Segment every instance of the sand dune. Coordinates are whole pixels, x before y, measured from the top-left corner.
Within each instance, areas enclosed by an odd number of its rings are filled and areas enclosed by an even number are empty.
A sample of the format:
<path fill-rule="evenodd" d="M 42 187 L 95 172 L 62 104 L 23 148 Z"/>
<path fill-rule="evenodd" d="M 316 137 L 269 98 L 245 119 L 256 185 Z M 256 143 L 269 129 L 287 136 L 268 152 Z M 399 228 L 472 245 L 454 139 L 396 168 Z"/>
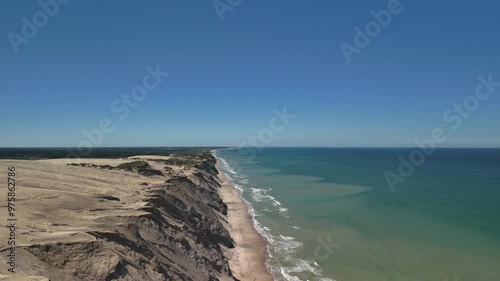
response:
<path fill-rule="evenodd" d="M 16 254 L 17 258 L 15 275 L 8 271 L 7 256 L 10 247 L 5 239 L 0 239 L 0 280 L 205 280 L 234 280 L 233 272 L 243 280 L 250 280 L 248 273 L 240 274 L 241 269 L 228 262 L 230 258 L 236 259 L 241 255 L 235 254 L 234 243 L 227 229 L 236 229 L 234 225 L 227 221 L 227 206 L 220 198 L 220 187 L 215 168 L 215 158 L 211 157 L 192 167 L 165 165 L 165 157 L 138 156 L 127 159 L 67 159 L 45 160 L 0 160 L 0 171 L 7 171 L 7 167 L 16 166 Z M 6 200 L 1 200 L 0 210 L 1 237 L 9 237 L 5 226 L 8 218 Z M 117 166 L 139 159 L 148 159 L 146 167 L 121 170 Z M 0 174 L 1 182 L 7 183 L 7 172 Z M 265 273 L 262 255 L 258 261 Z"/>

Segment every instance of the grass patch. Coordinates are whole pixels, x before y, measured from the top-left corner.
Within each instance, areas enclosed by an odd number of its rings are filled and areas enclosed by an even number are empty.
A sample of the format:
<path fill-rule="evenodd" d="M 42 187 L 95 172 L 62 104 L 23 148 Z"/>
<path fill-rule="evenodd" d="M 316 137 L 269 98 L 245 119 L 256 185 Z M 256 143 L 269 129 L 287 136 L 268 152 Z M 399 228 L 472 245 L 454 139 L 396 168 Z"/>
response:
<path fill-rule="evenodd" d="M 117 166 L 115 167 L 118 169 L 131 170 L 135 168 L 145 168 L 149 166 L 149 165 L 147 162 L 143 161 L 134 161 L 132 162 L 124 163 Z"/>
<path fill-rule="evenodd" d="M 183 166 L 191 167 L 199 163 L 199 161 L 188 159 L 183 159 L 175 157 L 173 157 L 167 160 L 164 160 L 164 163 L 168 165 Z"/>

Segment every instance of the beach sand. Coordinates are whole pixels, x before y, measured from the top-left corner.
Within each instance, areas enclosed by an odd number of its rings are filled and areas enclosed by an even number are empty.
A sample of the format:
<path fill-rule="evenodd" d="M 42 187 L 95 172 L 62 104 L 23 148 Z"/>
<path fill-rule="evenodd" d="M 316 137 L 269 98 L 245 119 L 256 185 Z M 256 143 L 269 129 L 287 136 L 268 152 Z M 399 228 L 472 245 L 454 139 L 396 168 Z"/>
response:
<path fill-rule="evenodd" d="M 220 192 L 223 202 L 227 204 L 228 208 L 228 230 L 232 238 L 236 244 L 235 248 L 230 250 L 229 262 L 231 270 L 237 279 L 244 281 L 250 280 L 255 281 L 270 281 L 274 280 L 272 276 L 267 269 L 265 263 L 267 255 L 267 243 L 262 236 L 258 233 L 254 227 L 252 218 L 248 212 L 248 207 L 241 197 L 240 192 L 232 184 L 222 171 L 219 159 L 216 166 L 219 171 L 219 179 L 222 185 Z"/>

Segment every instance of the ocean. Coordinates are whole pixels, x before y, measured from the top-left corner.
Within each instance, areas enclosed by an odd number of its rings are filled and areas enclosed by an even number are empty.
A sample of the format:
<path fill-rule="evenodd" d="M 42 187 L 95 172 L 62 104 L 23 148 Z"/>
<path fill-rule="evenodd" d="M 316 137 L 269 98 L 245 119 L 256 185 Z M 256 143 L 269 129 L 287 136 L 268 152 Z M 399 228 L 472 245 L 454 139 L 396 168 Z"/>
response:
<path fill-rule="evenodd" d="M 431 155 L 403 182 L 398 182 L 392 191 L 384 175 L 388 170 L 397 174 L 400 155 L 407 156 L 413 150 L 402 148 L 267 148 L 258 150 L 255 157 L 237 149 L 218 150 L 215 155 L 222 160 L 224 172 L 241 192 L 257 229 L 269 243 L 269 258 L 266 264 L 277 280 L 400 281 L 499 281 L 500 255 L 500 149 L 438 149 Z"/>

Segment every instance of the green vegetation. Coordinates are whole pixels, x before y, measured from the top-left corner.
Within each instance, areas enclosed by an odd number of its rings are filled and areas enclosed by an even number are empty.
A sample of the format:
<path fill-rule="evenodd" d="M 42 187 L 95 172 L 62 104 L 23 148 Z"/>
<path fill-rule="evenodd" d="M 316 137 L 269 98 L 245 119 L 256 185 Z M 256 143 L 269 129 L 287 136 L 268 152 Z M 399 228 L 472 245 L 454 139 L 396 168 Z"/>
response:
<path fill-rule="evenodd" d="M 110 170 L 115 168 L 109 165 L 98 165 L 86 163 L 70 163 L 66 165 L 72 166 L 89 167 L 97 168 L 106 169 Z"/>
<path fill-rule="evenodd" d="M 212 156 L 212 154 L 208 151 L 200 150 L 200 151 L 180 152 L 175 153 L 175 156 L 178 156 L 186 159 L 197 160 L 205 160 Z"/>
<path fill-rule="evenodd" d="M 131 170 L 134 168 L 145 168 L 150 167 L 148 163 L 144 161 L 134 161 L 132 162 L 124 163 L 119 165 L 115 167 L 108 165 L 98 165 L 86 163 L 72 163 L 66 164 L 70 166 L 88 167 L 106 169 L 110 170 L 113 169 Z"/>
<path fill-rule="evenodd" d="M 108 165 L 99 165 L 84 163 L 71 163 L 66 165 L 74 166 L 87 167 L 106 169 L 109 170 L 124 170 L 130 172 L 137 172 L 142 175 L 147 176 L 163 176 L 163 173 L 160 171 L 152 169 L 150 165 L 145 161 L 138 160 L 140 161 L 134 161 L 121 164 L 115 167 Z"/>
<path fill-rule="evenodd" d="M 134 161 L 132 162 L 124 163 L 117 166 L 116 168 L 119 169 L 128 170 L 132 170 L 135 168 L 145 168 L 149 166 L 149 165 L 147 162 L 143 161 Z"/>
<path fill-rule="evenodd" d="M 164 160 L 164 163 L 168 165 L 184 166 L 191 167 L 199 163 L 199 161 L 197 160 L 183 159 L 175 157 L 173 157 L 167 160 Z"/>

